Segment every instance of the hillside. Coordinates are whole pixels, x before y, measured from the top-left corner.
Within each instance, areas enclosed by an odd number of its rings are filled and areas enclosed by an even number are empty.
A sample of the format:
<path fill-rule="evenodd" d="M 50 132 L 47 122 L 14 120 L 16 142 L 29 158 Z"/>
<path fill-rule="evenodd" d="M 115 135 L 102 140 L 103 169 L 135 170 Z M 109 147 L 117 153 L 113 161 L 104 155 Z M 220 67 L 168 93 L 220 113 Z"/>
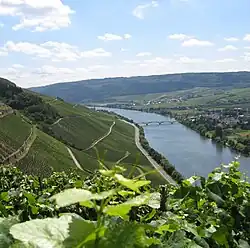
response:
<path fill-rule="evenodd" d="M 154 93 L 169 92 L 181 90 L 191 89 L 195 87 L 203 87 L 216 88 L 220 87 L 227 88 L 235 88 L 250 87 L 250 72 L 228 72 L 224 73 L 186 73 L 182 74 L 160 75 L 138 77 L 122 78 L 112 78 L 89 80 L 85 80 L 76 82 L 60 83 L 42 87 L 32 88 L 33 91 L 52 96 L 61 97 L 67 101 L 72 102 L 102 101 L 111 97 L 117 96 L 136 95 Z"/>
<path fill-rule="evenodd" d="M 0 117 L 0 123 L 1 127 L 0 134 L 0 163 L 5 165 L 12 164 L 18 167 L 27 174 L 37 175 L 41 177 L 49 176 L 54 171 L 69 171 L 76 170 L 79 175 L 84 176 L 91 174 L 94 170 L 98 169 L 100 165 L 99 161 L 105 160 L 105 167 L 109 167 L 118 162 L 131 169 L 135 163 L 140 167 L 136 171 L 136 175 L 140 172 L 148 172 L 153 170 L 149 162 L 138 150 L 134 140 L 134 127 L 127 124 L 120 120 L 115 116 L 91 110 L 83 106 L 69 104 L 58 98 L 52 98 L 27 91 L 17 87 L 12 83 L 6 80 L 0 79 L 1 94 L 0 99 L 2 103 L 1 105 L 7 114 Z M 158 184 L 164 182 L 161 176 L 157 172 L 147 176 L 154 182 Z"/>

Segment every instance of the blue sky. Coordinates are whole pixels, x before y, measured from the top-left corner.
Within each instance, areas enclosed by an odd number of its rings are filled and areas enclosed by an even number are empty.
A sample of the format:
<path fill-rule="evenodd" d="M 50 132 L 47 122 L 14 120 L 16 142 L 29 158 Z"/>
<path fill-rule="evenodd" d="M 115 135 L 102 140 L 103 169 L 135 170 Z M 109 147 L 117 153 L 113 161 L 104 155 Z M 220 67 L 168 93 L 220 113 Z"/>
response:
<path fill-rule="evenodd" d="M 29 87 L 67 81 L 95 78 L 173 73 L 182 72 L 229 71 L 250 70 L 250 0 L 244 0 L 142 0 L 19 0 L 0 0 L 0 76 L 8 78 L 23 87 Z"/>

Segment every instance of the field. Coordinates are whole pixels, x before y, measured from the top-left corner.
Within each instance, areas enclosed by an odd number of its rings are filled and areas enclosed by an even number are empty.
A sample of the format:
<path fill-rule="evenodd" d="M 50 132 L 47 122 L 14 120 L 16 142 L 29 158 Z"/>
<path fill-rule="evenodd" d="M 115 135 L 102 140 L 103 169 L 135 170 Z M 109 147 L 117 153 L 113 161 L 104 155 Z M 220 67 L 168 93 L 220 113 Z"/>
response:
<path fill-rule="evenodd" d="M 188 107 L 192 108 L 196 106 L 204 106 L 216 108 L 217 106 L 230 107 L 233 103 L 237 107 L 241 106 L 244 107 L 250 107 L 250 88 L 234 88 L 236 89 L 228 88 L 207 88 L 198 87 L 186 90 L 182 90 L 171 92 L 150 94 L 140 95 L 135 95 L 116 97 L 105 100 L 108 102 L 112 102 L 112 104 L 130 104 L 134 103 L 137 107 L 152 108 L 163 108 L 184 107 Z"/>
<path fill-rule="evenodd" d="M 242 89 L 203 89 L 199 91 L 195 90 L 191 93 L 191 90 L 183 91 L 179 91 L 167 94 L 166 97 L 159 99 L 159 101 L 149 105 L 149 107 L 155 107 L 153 108 L 163 107 L 167 107 L 186 106 L 190 107 L 199 106 L 208 106 L 212 107 L 221 106 L 225 107 L 230 106 L 233 104 L 236 106 L 249 106 L 250 102 L 250 97 L 249 99 L 250 92 L 250 88 L 246 88 Z M 177 98 L 177 101 L 170 101 Z"/>

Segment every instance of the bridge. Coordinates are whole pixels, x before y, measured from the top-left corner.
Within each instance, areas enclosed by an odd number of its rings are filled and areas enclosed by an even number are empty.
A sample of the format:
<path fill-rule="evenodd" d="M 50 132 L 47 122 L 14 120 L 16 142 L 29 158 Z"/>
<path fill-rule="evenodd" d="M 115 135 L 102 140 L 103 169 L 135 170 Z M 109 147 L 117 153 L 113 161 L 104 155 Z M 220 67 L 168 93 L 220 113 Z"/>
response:
<path fill-rule="evenodd" d="M 177 123 L 177 121 L 175 120 L 167 120 L 165 121 L 152 121 L 137 123 L 140 125 L 147 125 L 145 126 L 152 125 L 163 125 L 161 124 L 167 125 L 171 125 L 175 123 Z"/>

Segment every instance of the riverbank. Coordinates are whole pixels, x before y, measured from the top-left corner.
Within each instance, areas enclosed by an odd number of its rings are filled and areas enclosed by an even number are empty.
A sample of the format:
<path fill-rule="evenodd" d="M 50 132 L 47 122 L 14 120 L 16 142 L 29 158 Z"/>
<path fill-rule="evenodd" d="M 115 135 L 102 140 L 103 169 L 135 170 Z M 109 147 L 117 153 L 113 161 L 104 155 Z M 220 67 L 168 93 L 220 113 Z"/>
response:
<path fill-rule="evenodd" d="M 213 169 L 222 164 L 227 164 L 234 160 L 237 154 L 227 147 L 224 147 L 206 138 L 204 138 L 196 132 L 178 122 L 177 122 L 172 125 L 149 125 L 143 127 L 146 138 L 152 148 L 153 148 L 165 157 L 167 157 L 171 163 L 175 165 L 176 171 L 179 171 L 186 178 L 196 175 L 200 175 L 206 177 Z M 169 117 L 153 113 L 131 110 L 101 108 L 110 112 L 114 112 L 127 118 L 135 123 L 141 123 L 149 121 L 161 122 L 162 121 L 170 121 Z M 250 177 L 250 158 L 242 156 L 237 160 L 241 163 L 240 170 Z"/>
<path fill-rule="evenodd" d="M 146 157 L 155 169 L 156 168 L 159 172 L 164 170 L 164 174 L 160 173 L 161 175 L 165 174 L 164 178 L 172 184 L 176 183 L 176 182 L 180 183 L 184 178 L 176 169 L 174 165 L 173 165 L 161 154 L 151 147 L 146 139 L 143 128 L 137 124 L 131 119 L 125 117 L 114 112 L 110 111 L 100 110 L 102 111 L 110 114 L 110 113 L 114 114 L 117 118 L 121 119 L 129 124 L 134 126 L 136 131 L 135 132 L 135 142 L 139 150 L 143 151 L 142 152 Z"/>
<path fill-rule="evenodd" d="M 132 125 L 135 129 L 135 142 L 137 147 L 148 160 L 151 164 L 162 176 L 167 182 L 173 185 L 177 185 L 176 181 L 169 175 L 164 171 L 164 170 L 150 155 L 142 146 L 140 140 L 140 130 L 136 124 L 129 122 L 125 120 L 122 120 L 125 122 L 130 125 Z"/>
<path fill-rule="evenodd" d="M 234 152 L 236 152 L 247 157 L 250 157 L 250 140 L 248 136 L 242 136 L 238 135 L 238 136 L 231 134 L 228 129 L 223 129 L 223 126 L 218 125 L 213 125 L 207 121 L 202 119 L 202 117 L 197 118 L 195 117 L 189 117 L 183 114 L 174 113 L 170 111 L 164 109 L 156 110 L 150 109 L 149 112 L 158 114 L 164 116 L 170 117 L 176 119 L 176 121 L 196 132 L 203 137 L 211 140 L 221 146 L 230 148 Z M 145 112 L 142 109 L 141 111 Z"/>

